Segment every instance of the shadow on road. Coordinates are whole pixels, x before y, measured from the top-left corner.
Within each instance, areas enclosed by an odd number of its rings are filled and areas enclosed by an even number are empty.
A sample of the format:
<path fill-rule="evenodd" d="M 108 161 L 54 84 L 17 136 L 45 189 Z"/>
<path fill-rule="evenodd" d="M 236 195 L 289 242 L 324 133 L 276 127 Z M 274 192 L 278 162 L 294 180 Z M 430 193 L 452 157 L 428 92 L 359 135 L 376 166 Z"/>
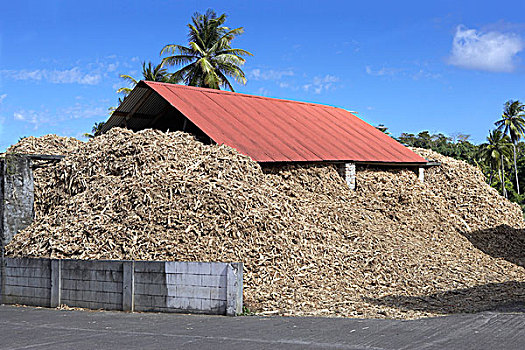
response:
<path fill-rule="evenodd" d="M 511 282 L 486 284 L 470 288 L 458 289 L 448 291 L 429 295 L 413 296 L 388 296 L 380 298 L 365 298 L 365 301 L 376 304 L 408 310 L 412 310 L 442 314 L 468 313 L 486 311 L 525 312 L 525 283 L 512 281 Z"/>

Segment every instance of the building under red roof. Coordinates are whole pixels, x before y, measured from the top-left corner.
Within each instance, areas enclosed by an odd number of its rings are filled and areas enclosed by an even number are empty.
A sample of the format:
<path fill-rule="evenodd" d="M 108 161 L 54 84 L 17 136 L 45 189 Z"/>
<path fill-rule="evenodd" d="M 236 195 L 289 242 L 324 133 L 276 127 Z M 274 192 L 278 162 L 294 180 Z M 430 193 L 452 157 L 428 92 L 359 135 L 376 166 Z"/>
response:
<path fill-rule="evenodd" d="M 141 81 L 125 99 L 108 120 L 102 132 L 106 131 L 115 126 L 125 126 L 133 130 L 152 128 L 187 131 L 193 133 L 205 141 L 228 145 L 249 156 L 254 160 L 261 163 L 280 162 L 346 162 L 376 164 L 407 165 L 424 165 L 427 161 L 393 139 L 344 109 L 324 105 L 277 99 L 209 89 L 146 81 Z"/>

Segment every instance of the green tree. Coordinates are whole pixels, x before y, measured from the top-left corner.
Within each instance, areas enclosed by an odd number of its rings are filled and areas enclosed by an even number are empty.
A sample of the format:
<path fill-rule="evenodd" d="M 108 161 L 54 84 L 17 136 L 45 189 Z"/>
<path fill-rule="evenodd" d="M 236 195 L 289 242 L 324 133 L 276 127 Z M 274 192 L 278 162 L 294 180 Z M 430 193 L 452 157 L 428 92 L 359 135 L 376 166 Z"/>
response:
<path fill-rule="evenodd" d="M 487 137 L 487 143 L 481 144 L 481 158 L 490 166 L 491 172 L 489 182 L 490 184 L 492 181 L 494 171 L 499 171 L 501 185 L 502 195 L 507 198 L 507 192 L 505 186 L 505 163 L 511 158 L 511 148 L 510 150 L 511 141 L 508 136 L 499 130 L 492 130 Z"/>
<path fill-rule="evenodd" d="M 154 67 L 150 61 L 146 66 L 146 62 L 142 62 L 142 80 L 151 81 L 161 82 L 165 82 L 170 83 L 172 81 L 168 73 L 166 68 L 163 68 L 162 64 L 155 65 Z M 127 95 L 131 92 L 134 87 L 138 84 L 138 80 L 137 80 L 129 75 L 120 75 L 120 77 L 126 81 L 132 87 L 123 87 L 117 90 L 117 93 L 123 93 Z"/>
<path fill-rule="evenodd" d="M 520 190 L 518 176 L 516 149 L 517 144 L 520 139 L 525 133 L 525 105 L 517 101 L 508 100 L 505 104 L 503 113 L 501 119 L 495 122 L 495 124 L 499 130 L 503 130 L 505 134 L 509 136 L 513 147 L 513 163 L 515 175 L 516 189 L 519 196 Z"/>
<path fill-rule="evenodd" d="M 239 83 L 246 84 L 246 77 L 241 67 L 245 62 L 244 56 L 253 56 L 249 51 L 231 47 L 231 43 L 234 38 L 244 32 L 243 27 L 232 29 L 224 26 L 227 17 L 225 13 L 218 17 L 213 10 L 209 9 L 205 14 L 195 13 L 192 18 L 192 23 L 188 24 L 189 32 L 188 36 L 189 42 L 188 46 L 184 46 L 173 44 L 166 45 L 161 51 L 160 55 L 172 54 L 162 59 L 162 64 L 166 66 L 183 66 L 171 75 L 172 80 L 176 82 L 182 82 L 188 85 L 216 89 L 223 87 L 235 91 L 227 77 L 232 78 Z"/>
<path fill-rule="evenodd" d="M 92 132 L 90 133 L 84 133 L 84 137 L 91 139 L 98 135 L 102 129 L 105 123 L 106 122 L 96 122 L 92 128 Z"/>

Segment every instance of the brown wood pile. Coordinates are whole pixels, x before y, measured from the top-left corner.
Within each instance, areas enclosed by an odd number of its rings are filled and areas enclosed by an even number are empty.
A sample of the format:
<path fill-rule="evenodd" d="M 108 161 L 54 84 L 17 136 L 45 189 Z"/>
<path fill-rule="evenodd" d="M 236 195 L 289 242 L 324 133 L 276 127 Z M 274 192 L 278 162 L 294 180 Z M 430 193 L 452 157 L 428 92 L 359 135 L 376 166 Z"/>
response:
<path fill-rule="evenodd" d="M 147 130 L 136 133 L 121 129 L 113 130 L 84 144 L 38 178 L 41 183 L 39 217 L 29 228 L 18 234 L 7 248 L 9 255 L 18 256 L 94 259 L 180 260 L 201 261 L 242 261 L 245 265 L 245 305 L 252 310 L 265 314 L 411 318 L 445 313 L 470 312 L 494 308 L 510 302 L 525 302 L 525 269 L 518 261 L 491 252 L 487 247 L 503 244 L 501 232 L 522 232 L 523 220 L 520 208 L 501 197 L 485 183 L 482 174 L 474 167 L 426 150 L 414 150 L 425 157 L 441 161 L 443 166 L 427 169 L 425 183 L 420 183 L 412 170 L 357 169 L 357 191 L 350 191 L 332 166 L 311 166 L 264 169 L 247 157 L 226 146 L 206 146 L 184 133 Z"/>
<path fill-rule="evenodd" d="M 64 137 L 50 134 L 40 137 L 29 136 L 22 139 L 16 144 L 9 147 L 6 152 L 9 153 L 30 154 L 49 155 L 65 155 L 77 149 L 83 142 L 71 137 Z"/>

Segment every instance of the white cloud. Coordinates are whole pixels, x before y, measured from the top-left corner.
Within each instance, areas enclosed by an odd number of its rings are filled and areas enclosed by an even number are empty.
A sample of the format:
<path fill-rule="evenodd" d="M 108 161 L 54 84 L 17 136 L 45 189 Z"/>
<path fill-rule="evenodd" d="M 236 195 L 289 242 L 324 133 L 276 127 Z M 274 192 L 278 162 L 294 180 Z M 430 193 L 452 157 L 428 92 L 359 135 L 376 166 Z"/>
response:
<path fill-rule="evenodd" d="M 401 71 L 400 69 L 384 67 L 380 68 L 382 69 L 375 70 L 370 66 L 366 66 L 365 70 L 367 74 L 375 76 L 392 76 Z"/>
<path fill-rule="evenodd" d="M 92 73 L 83 73 L 78 66 L 73 68 L 64 70 L 48 70 L 44 69 L 28 70 L 0 70 L 1 74 L 15 80 L 34 80 L 38 81 L 45 80 L 55 84 L 71 84 L 73 83 L 87 85 L 97 85 L 101 80 L 100 74 Z"/>
<path fill-rule="evenodd" d="M 520 37 L 512 33 L 506 34 L 494 31 L 484 33 L 476 31 L 475 29 L 469 29 L 462 25 L 457 27 L 453 41 L 451 55 L 448 62 L 452 65 L 467 69 L 481 70 L 499 72 L 510 72 L 514 70 L 515 66 L 516 55 L 524 49 L 524 43 Z"/>
<path fill-rule="evenodd" d="M 327 75 L 321 77 L 321 76 L 314 77 L 312 81 L 302 86 L 305 91 L 314 91 L 314 93 L 319 94 L 324 91 L 326 91 L 335 88 L 334 84 L 341 80 L 337 77 L 332 75 L 327 74 Z"/>
<path fill-rule="evenodd" d="M 112 72 L 116 70 L 118 66 L 118 62 L 116 63 L 114 63 L 108 64 L 107 69 L 108 72 Z"/>
<path fill-rule="evenodd" d="M 77 103 L 73 105 L 65 107 L 57 108 L 52 114 L 48 109 L 43 109 L 40 111 L 22 109 L 13 113 L 14 120 L 26 123 L 32 125 L 33 129 L 35 130 L 39 129 L 42 125 L 48 124 L 55 125 L 58 123 L 70 120 L 81 119 L 88 119 L 93 118 L 104 119 L 108 117 L 107 107 L 95 106 Z"/>
<path fill-rule="evenodd" d="M 77 102 L 75 105 L 67 107 L 57 109 L 56 113 L 59 120 L 84 119 L 94 118 L 95 117 L 106 118 L 108 114 L 106 107 L 84 105 Z"/>
<path fill-rule="evenodd" d="M 0 105 L 3 101 L 7 96 L 7 94 L 3 94 L 1 95 L 0 96 Z"/>
<path fill-rule="evenodd" d="M 370 66 L 366 66 L 365 70 L 368 75 L 382 77 L 406 77 L 410 78 L 414 80 L 427 79 L 437 79 L 441 78 L 441 74 L 429 72 L 426 68 L 421 68 L 420 69 L 421 65 L 416 63 L 406 68 L 401 68 L 383 67 L 379 69 L 374 69 Z M 422 66 L 425 67 L 425 65 Z"/>
<path fill-rule="evenodd" d="M 56 70 L 50 72 L 46 72 L 46 76 L 49 81 L 53 83 L 60 84 L 69 84 L 73 83 L 89 85 L 95 85 L 99 83 L 102 77 L 98 74 L 83 74 L 77 66 L 69 70 L 64 70 L 60 71 Z"/>
<path fill-rule="evenodd" d="M 280 80 L 284 77 L 289 76 L 294 76 L 294 72 L 291 70 L 281 70 L 283 71 L 275 70 L 262 70 L 258 68 L 252 70 L 248 73 L 248 77 L 255 80 Z"/>
<path fill-rule="evenodd" d="M 34 130 L 37 130 L 41 125 L 49 122 L 50 120 L 48 111 L 37 112 L 33 110 L 18 110 L 20 111 L 14 112 L 13 116 L 15 120 L 25 122 L 32 125 Z"/>

